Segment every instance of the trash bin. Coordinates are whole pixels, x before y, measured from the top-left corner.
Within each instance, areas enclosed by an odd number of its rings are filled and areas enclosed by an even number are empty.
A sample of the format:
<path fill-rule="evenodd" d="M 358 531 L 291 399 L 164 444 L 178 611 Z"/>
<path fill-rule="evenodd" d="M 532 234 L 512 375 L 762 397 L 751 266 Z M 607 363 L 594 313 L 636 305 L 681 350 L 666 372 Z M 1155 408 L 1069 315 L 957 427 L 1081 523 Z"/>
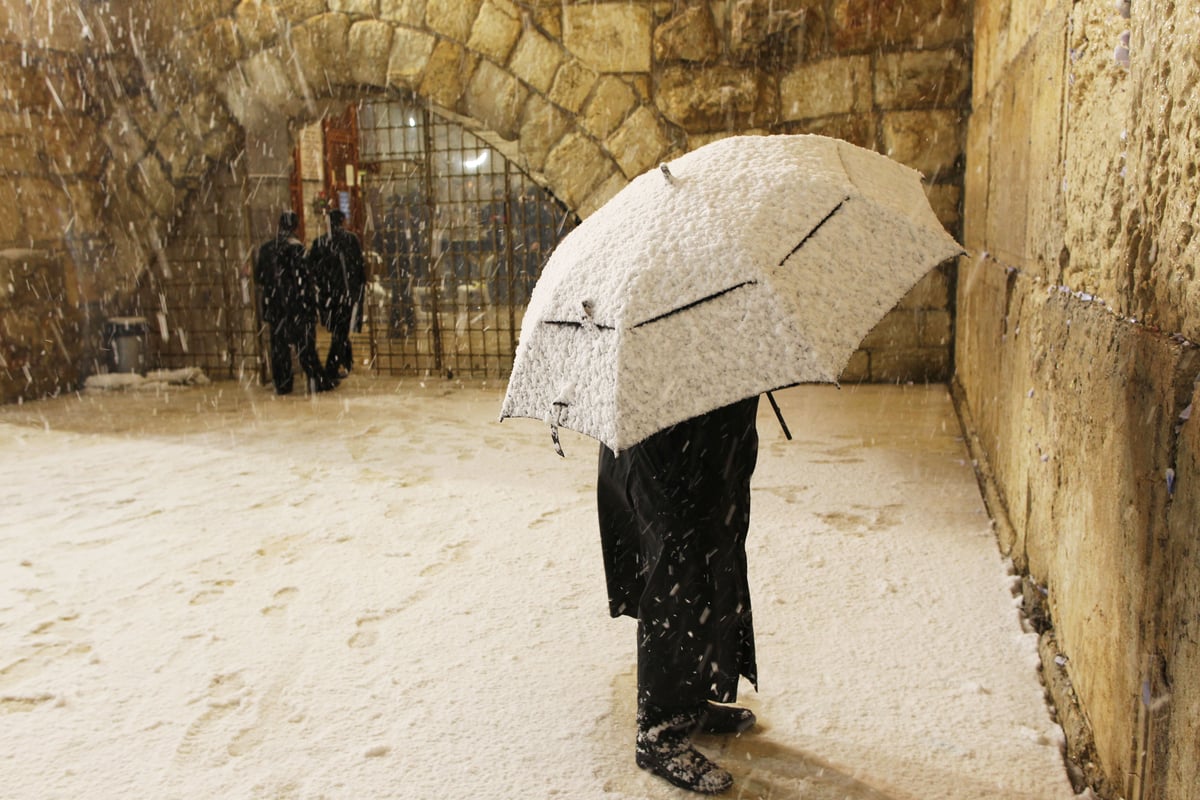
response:
<path fill-rule="evenodd" d="M 144 343 L 147 330 L 147 320 L 141 317 L 115 317 L 108 319 L 105 329 L 105 338 L 106 344 L 112 355 L 112 368 L 114 372 L 144 374 L 145 370 Z"/>

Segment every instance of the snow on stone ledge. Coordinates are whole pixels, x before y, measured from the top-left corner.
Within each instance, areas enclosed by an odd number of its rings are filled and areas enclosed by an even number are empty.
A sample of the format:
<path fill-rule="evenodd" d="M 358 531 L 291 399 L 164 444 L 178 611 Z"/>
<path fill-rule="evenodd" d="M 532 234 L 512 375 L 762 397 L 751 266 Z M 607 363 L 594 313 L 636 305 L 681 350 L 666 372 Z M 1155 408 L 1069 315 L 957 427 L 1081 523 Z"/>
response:
<path fill-rule="evenodd" d="M 168 385 L 208 385 L 210 381 L 201 369 L 192 367 L 173 370 L 151 370 L 144 376 L 134 373 L 110 373 L 88 376 L 84 387 L 89 390 L 158 389 Z"/>

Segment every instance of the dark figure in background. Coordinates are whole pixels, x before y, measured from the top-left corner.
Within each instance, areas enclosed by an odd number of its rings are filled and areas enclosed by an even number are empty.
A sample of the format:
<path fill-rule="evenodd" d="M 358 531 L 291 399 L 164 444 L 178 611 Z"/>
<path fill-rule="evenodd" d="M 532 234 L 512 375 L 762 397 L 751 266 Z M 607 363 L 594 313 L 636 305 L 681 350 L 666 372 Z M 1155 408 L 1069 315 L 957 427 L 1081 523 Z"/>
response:
<path fill-rule="evenodd" d="M 601 446 L 598 485 L 598 510 L 611 615 L 638 619 L 636 764 L 678 786 L 704 794 L 721 793 L 732 784 L 732 776 L 691 746 L 693 733 L 730 734 L 745 731 L 757 721 L 750 710 L 726 704 L 736 700 L 740 675 L 758 687 L 745 546 L 750 514 L 750 482 L 757 458 L 756 416 L 758 400 L 755 396 L 667 428 L 617 455 Z"/>
<path fill-rule="evenodd" d="M 386 244 L 385 255 L 389 260 L 390 277 L 392 285 L 390 327 L 393 335 L 405 337 L 412 334 L 416 326 L 416 318 L 414 302 L 414 290 L 416 283 L 424 274 L 424 263 L 427 246 L 425 238 L 425 226 L 420 211 L 419 200 L 393 198 L 393 211 L 385 218 L 385 230 Z"/>
<path fill-rule="evenodd" d="M 298 214 L 288 211 L 280 215 L 277 236 L 260 246 L 255 265 L 254 277 L 262 292 L 262 319 L 269 326 L 271 371 L 277 394 L 284 395 L 293 392 L 292 346 L 296 348 L 299 361 L 307 376 L 311 391 L 323 391 L 330 388 L 316 351 L 316 307 L 314 285 L 304 257 L 304 246 L 295 235 L 299 222 Z"/>
<path fill-rule="evenodd" d="M 328 380 L 334 384 L 350 372 L 353 366 L 353 356 L 349 333 L 361 331 L 366 280 L 365 267 L 361 244 L 357 236 L 343 228 L 345 216 L 342 211 L 335 209 L 329 212 L 330 231 L 313 240 L 308 257 L 318 288 L 318 305 L 321 322 L 331 334 L 331 343 L 325 367 Z"/>

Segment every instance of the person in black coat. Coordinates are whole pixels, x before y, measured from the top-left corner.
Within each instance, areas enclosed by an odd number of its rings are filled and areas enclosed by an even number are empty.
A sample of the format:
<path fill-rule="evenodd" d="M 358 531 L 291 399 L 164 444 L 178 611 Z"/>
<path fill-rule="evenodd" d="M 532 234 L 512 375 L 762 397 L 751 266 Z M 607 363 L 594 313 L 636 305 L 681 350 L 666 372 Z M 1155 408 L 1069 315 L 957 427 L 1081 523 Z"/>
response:
<path fill-rule="evenodd" d="M 307 376 L 311 391 L 323 391 L 329 388 L 316 349 L 316 329 L 314 285 L 305 261 L 303 243 L 294 236 L 300 222 L 297 214 L 287 210 L 279 219 L 277 236 L 260 246 L 255 263 L 254 278 L 261 290 L 261 316 L 269 328 L 271 373 L 277 394 L 286 395 L 293 391 L 292 347 L 296 348 L 298 359 Z"/>
<path fill-rule="evenodd" d="M 726 704 L 736 701 L 740 676 L 758 686 L 745 546 L 750 514 L 750 483 L 757 459 L 756 396 L 677 424 L 618 454 L 601 446 L 597 495 L 600 527 L 611 615 L 637 618 L 637 765 L 678 786 L 701 793 L 718 794 L 732 785 L 732 776 L 690 745 L 693 733 L 739 733 L 757 721 L 750 710 Z"/>
<path fill-rule="evenodd" d="M 321 321 L 331 334 L 331 343 L 325 366 L 327 379 L 334 384 L 351 371 L 353 364 L 353 356 L 349 333 L 361 331 L 366 280 L 364 260 L 360 241 L 355 234 L 343 228 L 345 216 L 342 211 L 335 209 L 329 212 L 330 231 L 313 241 L 308 258 L 318 286 L 318 302 Z"/>

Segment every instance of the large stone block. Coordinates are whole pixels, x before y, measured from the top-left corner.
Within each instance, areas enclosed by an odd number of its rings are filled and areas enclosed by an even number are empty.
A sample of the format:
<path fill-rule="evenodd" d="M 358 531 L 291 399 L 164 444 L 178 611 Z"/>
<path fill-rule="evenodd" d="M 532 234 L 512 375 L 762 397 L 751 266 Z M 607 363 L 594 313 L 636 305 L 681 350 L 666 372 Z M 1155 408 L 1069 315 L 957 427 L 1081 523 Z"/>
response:
<path fill-rule="evenodd" d="M 465 111 L 504 139 L 513 140 L 518 138 L 522 108 L 530 92 L 513 75 L 487 60 L 481 60 L 478 68 L 472 77 L 464 96 Z"/>
<path fill-rule="evenodd" d="M 379 0 L 328 0 L 329 10 L 358 17 L 374 17 L 379 15 Z"/>
<path fill-rule="evenodd" d="M 462 47 L 448 40 L 438 40 L 431 53 L 419 89 L 421 94 L 435 104 L 453 110 L 457 105 L 474 71 L 479 59 L 477 55 L 471 54 Z"/>
<path fill-rule="evenodd" d="M 354 82 L 362 86 L 381 87 L 387 86 L 393 31 L 393 27 L 390 23 L 374 20 L 366 20 L 353 23 L 349 31 L 349 56 L 351 76 Z"/>
<path fill-rule="evenodd" d="M 309 87 L 327 87 L 333 85 L 344 85 L 351 82 L 348 61 L 348 50 L 350 19 L 344 14 L 326 13 L 309 19 L 305 24 L 293 28 L 291 39 L 292 52 L 303 77 Z"/>
<path fill-rule="evenodd" d="M 874 101 L 879 107 L 887 109 L 907 109 L 962 106 L 967 99 L 971 76 L 970 61 L 967 54 L 958 48 L 946 48 L 938 50 L 886 53 L 881 56 L 874 77 Z"/>
<path fill-rule="evenodd" d="M 234 25 L 245 52 L 252 53 L 274 44 L 280 32 L 280 21 L 275 12 L 275 7 L 260 0 L 243 0 L 236 8 L 233 19 Z"/>
<path fill-rule="evenodd" d="M 572 60 L 562 65 L 556 74 L 548 95 L 552 102 L 573 113 L 578 113 L 596 85 L 599 77 L 597 73 L 576 60 Z"/>
<path fill-rule="evenodd" d="M 566 60 L 567 55 L 558 44 L 551 41 L 535 29 L 531 28 L 525 31 L 520 38 L 513 53 L 509 67 L 515 75 L 525 81 L 540 93 L 547 94 L 559 69 Z"/>
<path fill-rule="evenodd" d="M 526 169 L 536 172 L 541 172 L 551 149 L 561 140 L 572 126 L 571 118 L 567 114 L 539 95 L 534 94 L 530 96 L 524 107 L 519 136 L 519 150 L 521 159 Z"/>
<path fill-rule="evenodd" d="M 432 31 L 465 44 L 469 39 L 481 6 L 482 0 L 426 0 L 425 21 L 428 28 Z"/>
<path fill-rule="evenodd" d="M 937 111 L 908 111 L 884 113 L 882 123 L 884 154 L 919 171 L 930 181 L 936 182 L 957 174 L 961 168 L 965 119 L 961 112 L 954 110 Z"/>
<path fill-rule="evenodd" d="M 769 124 L 778 118 L 778 95 L 774 79 L 756 69 L 723 66 L 702 68 L 670 67 L 662 71 L 655 92 L 655 102 L 664 117 L 690 132 L 730 131 Z"/>
<path fill-rule="evenodd" d="M 1164 660 L 1154 674 L 1150 703 L 1141 708 L 1152 719 L 1155 736 L 1148 749 L 1153 757 L 1153 785 L 1161 798 L 1186 798 L 1200 783 L 1200 749 L 1185 744 L 1200 741 L 1200 543 L 1195 526 L 1200 516 L 1200 415 L 1193 414 L 1180 422 L 1171 503 L 1168 509 L 1168 534 L 1159 560 L 1162 570 L 1159 606 L 1163 610 L 1157 638 L 1157 647 Z M 1190 404 L 1193 409 L 1200 398 L 1193 393 Z"/>
<path fill-rule="evenodd" d="M 468 47 L 497 62 L 503 64 L 507 59 L 521 33 L 522 25 L 520 9 L 508 0 L 486 0 L 481 7 L 468 41 Z"/>
<path fill-rule="evenodd" d="M 658 63 L 673 61 L 690 61 L 697 62 L 715 59 L 720 51 L 719 34 L 710 9 L 705 5 L 693 5 L 684 9 L 655 28 L 653 42 L 655 59 Z"/>
<path fill-rule="evenodd" d="M 390 84 L 411 86 L 419 81 L 430 61 L 436 42 L 436 38 L 426 33 L 406 28 L 396 28 L 393 35 L 392 49 L 388 62 L 388 80 Z"/>
<path fill-rule="evenodd" d="M 787 121 L 806 119 L 835 115 L 867 112 L 871 107 L 871 62 L 869 56 L 851 56 L 803 63 L 781 77 L 779 88 L 781 118 Z"/>
<path fill-rule="evenodd" d="M 669 137 L 654 112 L 648 106 L 640 106 L 605 143 L 607 148 L 613 155 L 625 177 L 632 179 L 659 163 L 663 156 L 671 147 Z"/>
<path fill-rule="evenodd" d="M 424 24 L 426 7 L 426 0 L 379 0 L 380 6 L 380 19 L 397 22 L 408 26 L 419 27 Z"/>
<path fill-rule="evenodd" d="M 618 76 L 604 75 L 599 78 L 591 98 L 584 109 L 581 125 L 585 130 L 602 139 L 610 135 L 637 104 L 637 97 L 632 87 Z"/>
<path fill-rule="evenodd" d="M 571 208 L 578 207 L 594 190 L 616 170 L 616 166 L 593 141 L 578 133 L 569 133 L 548 153 L 543 170 L 557 194 Z"/>
<path fill-rule="evenodd" d="M 866 51 L 881 48 L 889 49 L 901 47 L 935 48 L 968 39 L 971 27 L 971 4 L 965 0 L 834 0 L 830 20 L 830 31 L 834 48 L 838 52 Z"/>
<path fill-rule="evenodd" d="M 651 66 L 653 16 L 649 8 L 626 2 L 599 2 L 582 5 L 571 5 L 563 8 L 563 41 L 566 47 L 584 63 L 599 72 L 625 73 L 630 72 L 648 72 Z"/>

